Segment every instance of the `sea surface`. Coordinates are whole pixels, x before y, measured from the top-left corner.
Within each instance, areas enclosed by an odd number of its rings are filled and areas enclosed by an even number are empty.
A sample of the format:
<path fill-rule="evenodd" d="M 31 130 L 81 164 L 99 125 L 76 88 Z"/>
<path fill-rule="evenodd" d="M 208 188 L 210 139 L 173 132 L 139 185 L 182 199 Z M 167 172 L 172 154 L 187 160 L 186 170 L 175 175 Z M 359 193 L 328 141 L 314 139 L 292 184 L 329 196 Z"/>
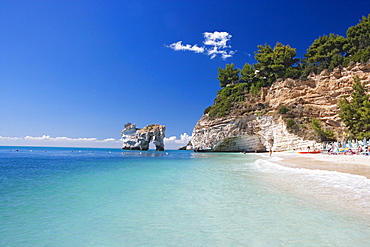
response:
<path fill-rule="evenodd" d="M 196 153 L 189 151 L 174 151 L 156 152 L 124 151 L 116 149 L 54 148 L 32 147 L 0 147 L 0 246 L 69 246 L 277 246 L 370 246 L 370 225 L 369 210 L 370 181 L 364 177 L 335 172 L 291 168 L 280 166 L 270 158 L 256 154 L 228 153 Z"/>

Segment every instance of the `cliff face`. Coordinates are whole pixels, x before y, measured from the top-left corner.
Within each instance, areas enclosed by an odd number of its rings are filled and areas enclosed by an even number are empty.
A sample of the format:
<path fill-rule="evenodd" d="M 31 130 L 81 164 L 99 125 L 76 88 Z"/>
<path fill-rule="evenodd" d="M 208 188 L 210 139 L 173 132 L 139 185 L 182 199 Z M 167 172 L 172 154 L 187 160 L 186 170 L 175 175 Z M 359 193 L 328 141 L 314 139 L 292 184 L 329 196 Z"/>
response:
<path fill-rule="evenodd" d="M 341 121 L 338 115 L 339 109 L 337 105 L 340 97 L 350 95 L 352 91 L 353 78 L 358 75 L 361 81 L 366 83 L 367 91 L 370 92 L 370 64 L 364 65 L 353 65 L 343 69 L 335 68 L 330 74 L 326 69 L 318 75 L 310 75 L 307 81 L 291 80 L 293 79 L 280 80 L 276 82 L 267 90 L 265 90 L 261 97 L 261 101 L 268 102 L 271 109 L 269 110 L 276 110 L 281 106 L 291 106 L 296 107 L 298 112 L 301 117 L 315 117 L 334 127 L 341 127 Z"/>
<path fill-rule="evenodd" d="M 259 116 L 253 115 L 247 116 L 237 116 L 220 119 L 211 120 L 207 116 L 203 116 L 198 122 L 193 131 L 192 141 L 195 151 L 238 152 L 244 151 L 248 152 L 273 150 L 276 151 L 283 151 L 289 149 L 304 149 L 308 146 L 320 148 L 320 144 L 313 141 L 308 141 L 296 135 L 289 133 L 281 117 L 271 116 Z"/>
<path fill-rule="evenodd" d="M 162 125 L 156 124 L 149 125 L 141 129 L 136 128 L 136 124 L 127 123 L 121 133 L 121 139 L 123 143 L 122 149 L 127 150 L 139 150 L 148 151 L 150 142 L 152 142 L 156 147 L 156 151 L 164 151 L 164 140 L 166 127 Z"/>
<path fill-rule="evenodd" d="M 339 109 L 337 105 L 338 101 L 341 96 L 348 96 L 352 91 L 353 77 L 357 75 L 362 82 L 366 82 L 367 91 L 370 92 L 370 65 L 356 65 L 341 69 L 337 68 L 332 72 L 324 71 L 318 75 L 310 75 L 307 81 L 303 81 L 290 79 L 276 81 L 270 88 L 263 88 L 261 97 L 253 102 L 257 105 L 269 106 L 264 109 L 265 113 L 250 113 L 241 115 L 233 113 L 226 117 L 222 118 L 211 119 L 207 114 L 202 116 L 194 128 L 192 135 L 192 143 L 195 151 L 265 151 L 271 149 L 277 151 L 282 151 L 290 149 L 305 149 L 309 146 L 319 149 L 321 144 L 309 139 L 298 136 L 289 132 L 281 114 L 276 113 L 281 106 L 285 106 L 289 107 L 296 118 L 316 118 L 321 120 L 328 126 L 340 130 L 343 126 L 338 115 Z"/>

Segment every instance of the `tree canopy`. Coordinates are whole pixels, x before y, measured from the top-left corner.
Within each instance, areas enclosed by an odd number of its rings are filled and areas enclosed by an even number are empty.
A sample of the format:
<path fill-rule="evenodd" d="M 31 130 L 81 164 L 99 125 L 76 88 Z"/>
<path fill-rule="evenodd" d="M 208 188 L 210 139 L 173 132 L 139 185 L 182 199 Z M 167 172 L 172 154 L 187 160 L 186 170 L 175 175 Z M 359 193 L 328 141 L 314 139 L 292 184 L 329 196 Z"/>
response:
<path fill-rule="evenodd" d="M 370 58 L 370 13 L 367 18 L 364 15 L 357 25 L 349 28 L 346 33 L 347 36 L 346 41 L 344 48 L 348 53 L 349 56 L 351 56 L 351 61 L 360 62 L 367 62 Z"/>
<path fill-rule="evenodd" d="M 346 66 L 353 62 L 370 62 L 370 14 L 366 17 L 362 17 L 358 24 L 349 28 L 346 33 L 346 37 L 331 33 L 328 35 L 323 35 L 314 40 L 307 50 L 303 59 L 296 58 L 296 49 L 278 42 L 272 48 L 269 44 L 259 45 L 254 53 L 256 62 L 255 64 L 245 63 L 242 69 L 236 68 L 234 63 L 226 64 L 225 68 L 218 68 L 218 79 L 222 88 L 218 93 L 214 105 L 206 110 L 212 115 L 227 115 L 234 104 L 242 101 L 248 92 L 252 98 L 254 94 L 259 96 L 261 87 L 268 87 L 278 79 L 280 78 L 284 79 L 289 78 L 306 80 L 308 75 L 313 72 L 317 74 L 326 69 L 330 71 L 339 66 Z M 364 134 L 360 134 L 365 131 L 369 132 L 370 124 L 368 118 L 370 114 L 370 103 L 365 93 L 364 95 L 360 84 L 356 82 L 354 85 L 354 92 L 351 103 L 346 98 L 340 101 L 342 121 L 346 124 L 353 135 L 359 138 Z M 312 124 L 319 136 L 323 136 L 329 138 L 330 134 L 320 131 L 318 122 Z"/>
<path fill-rule="evenodd" d="M 241 76 L 240 78 L 242 82 L 246 83 L 251 84 L 256 80 L 256 72 L 255 74 L 254 66 L 248 63 L 245 63 L 245 64 L 240 72 Z"/>
<path fill-rule="evenodd" d="M 229 84 L 233 84 L 238 82 L 239 80 L 239 75 L 240 69 L 236 68 L 233 67 L 236 66 L 232 63 L 233 64 L 226 64 L 225 70 L 219 67 L 218 70 L 218 75 L 217 79 L 220 81 L 220 85 L 221 87 L 225 87 Z"/>
<path fill-rule="evenodd" d="M 324 35 L 315 40 L 307 50 L 306 56 L 308 63 L 311 63 L 317 66 L 321 69 L 327 68 L 332 69 L 338 65 L 342 64 L 345 51 L 343 47 L 346 42 L 345 37 L 331 33 L 330 36 Z"/>
<path fill-rule="evenodd" d="M 300 59 L 294 58 L 296 55 L 296 49 L 292 48 L 288 45 L 284 45 L 278 41 L 273 49 L 267 44 L 258 46 L 259 50 L 255 54 L 255 59 L 259 62 L 255 64 L 256 71 L 258 69 L 258 76 L 262 79 L 266 81 L 265 86 L 272 84 L 276 79 L 280 78 L 284 78 L 288 69 L 294 65 Z"/>
<path fill-rule="evenodd" d="M 351 62 L 366 62 L 370 61 L 370 13 L 367 17 L 362 17 L 358 24 L 349 28 L 346 33 L 347 38 L 336 34 L 323 35 L 314 40 L 307 50 L 307 52 L 302 59 L 296 58 L 296 49 L 288 45 L 277 42 L 273 48 L 269 44 L 259 45 L 254 57 L 257 63 L 253 64 L 246 63 L 241 70 L 236 68 L 234 64 L 226 64 L 226 69 L 218 68 L 218 78 L 222 87 L 239 82 L 247 83 L 248 87 L 258 91 L 261 86 L 270 86 L 277 78 L 289 78 L 305 80 L 309 73 L 313 72 L 316 74 L 325 69 L 331 70 L 338 66 L 346 66 Z"/>

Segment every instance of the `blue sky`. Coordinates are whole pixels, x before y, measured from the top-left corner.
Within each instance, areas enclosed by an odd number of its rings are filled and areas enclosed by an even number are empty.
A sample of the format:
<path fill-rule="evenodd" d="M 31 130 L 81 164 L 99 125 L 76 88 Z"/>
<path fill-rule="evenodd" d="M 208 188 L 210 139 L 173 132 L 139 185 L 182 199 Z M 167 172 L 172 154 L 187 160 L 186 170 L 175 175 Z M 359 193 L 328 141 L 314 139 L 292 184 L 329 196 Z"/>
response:
<path fill-rule="evenodd" d="M 45 1 L 35 1 L 1 0 L 0 8 L 0 145 L 33 144 L 32 139 L 62 141 L 59 137 L 64 137 L 72 143 L 76 140 L 99 141 L 101 145 L 121 146 L 117 141 L 124 124 L 128 122 L 136 123 L 139 128 L 148 124 L 157 123 L 167 126 L 168 144 L 180 145 L 180 134 L 191 135 L 192 129 L 203 113 L 204 109 L 213 103 L 216 93 L 220 88 L 217 78 L 217 68 L 233 62 L 240 69 L 246 62 L 254 63 L 253 52 L 257 50 L 257 45 L 267 43 L 273 46 L 277 41 L 297 48 L 297 56 L 302 57 L 313 40 L 324 34 L 334 33 L 345 36 L 347 28 L 357 24 L 361 16 L 370 14 L 370 1 L 183 1 Z M 173 49 L 175 43 L 192 48 L 204 48 L 204 53 L 197 53 L 191 50 L 177 51 Z M 226 46 L 215 46 L 216 36 L 221 33 L 227 33 Z M 206 51 L 216 47 L 216 51 L 226 51 L 227 59 L 217 52 L 214 57 Z M 189 140 L 183 136 L 183 142 Z"/>

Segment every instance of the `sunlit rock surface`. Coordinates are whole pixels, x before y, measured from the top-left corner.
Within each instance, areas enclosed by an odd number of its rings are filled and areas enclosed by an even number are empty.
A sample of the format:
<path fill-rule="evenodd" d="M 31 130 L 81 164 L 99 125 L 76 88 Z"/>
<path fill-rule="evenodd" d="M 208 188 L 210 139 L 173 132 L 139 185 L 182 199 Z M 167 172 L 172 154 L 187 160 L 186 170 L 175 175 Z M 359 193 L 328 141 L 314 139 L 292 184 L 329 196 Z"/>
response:
<path fill-rule="evenodd" d="M 122 149 L 127 150 L 139 150 L 148 151 L 150 142 L 152 142 L 156 147 L 156 151 L 164 151 L 164 143 L 165 133 L 166 127 L 162 125 L 156 124 L 152 124 L 145 127 L 141 129 L 136 127 L 136 124 L 127 123 L 121 133 L 121 139 L 123 143 Z"/>
<path fill-rule="evenodd" d="M 317 75 L 311 74 L 306 81 L 289 79 L 283 80 L 278 80 L 269 88 L 263 88 L 260 98 L 255 99 L 251 102 L 245 102 L 259 106 L 267 106 L 264 110 L 265 114 L 260 114 L 251 112 L 245 113 L 242 108 L 236 110 L 225 117 L 212 119 L 207 114 L 203 115 L 194 128 L 192 135 L 192 143 L 195 151 L 209 151 L 232 152 L 244 151 L 248 152 L 261 151 L 267 151 L 271 149 L 275 151 L 296 150 L 304 150 L 309 146 L 312 148 L 320 149 L 321 144 L 313 140 L 303 138 L 289 132 L 281 115 L 277 114 L 278 109 L 283 106 L 287 106 L 295 111 L 296 116 L 300 118 L 315 118 L 320 120 L 328 126 L 334 129 L 339 133 L 343 125 L 338 115 L 339 112 L 338 101 L 342 96 L 348 96 L 352 93 L 353 77 L 358 76 L 361 82 L 365 82 L 367 91 L 370 92 L 370 64 L 353 64 L 345 68 L 336 68 L 331 72 L 325 70 Z M 256 112 L 261 109 L 256 108 Z"/>

